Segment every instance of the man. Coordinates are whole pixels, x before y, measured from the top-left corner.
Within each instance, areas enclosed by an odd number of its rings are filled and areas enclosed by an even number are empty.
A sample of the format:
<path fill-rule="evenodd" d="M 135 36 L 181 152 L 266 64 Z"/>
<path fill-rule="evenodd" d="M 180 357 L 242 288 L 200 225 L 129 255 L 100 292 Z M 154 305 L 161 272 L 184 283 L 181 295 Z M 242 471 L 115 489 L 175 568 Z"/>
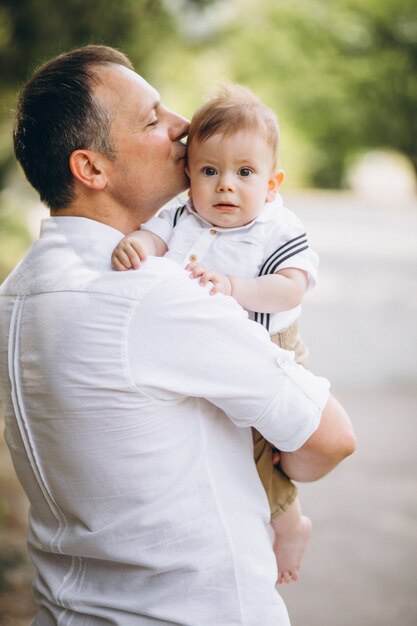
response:
<path fill-rule="evenodd" d="M 286 608 L 275 589 L 276 567 L 267 530 L 269 511 L 253 462 L 250 426 L 254 426 L 282 451 L 283 469 L 297 480 L 315 480 L 329 471 L 356 447 L 351 425 L 341 406 L 328 395 L 328 384 L 293 364 L 286 354 L 271 343 L 264 329 L 251 322 L 231 297 L 212 297 L 175 264 L 164 258 L 150 258 L 139 272 L 111 272 L 111 252 L 121 237 L 148 219 L 164 203 L 186 187 L 183 139 L 188 123 L 162 106 L 157 92 L 133 71 L 127 57 L 109 47 L 89 46 L 55 58 L 38 71 L 23 90 L 18 107 L 14 137 L 16 154 L 26 175 L 52 213 L 43 223 L 40 238 L 2 287 L 0 302 L 0 361 L 1 395 L 6 421 L 6 437 L 18 476 L 31 502 L 28 547 L 38 574 L 33 587 L 40 607 L 34 626 L 164 625 L 193 626 L 288 626 Z"/>

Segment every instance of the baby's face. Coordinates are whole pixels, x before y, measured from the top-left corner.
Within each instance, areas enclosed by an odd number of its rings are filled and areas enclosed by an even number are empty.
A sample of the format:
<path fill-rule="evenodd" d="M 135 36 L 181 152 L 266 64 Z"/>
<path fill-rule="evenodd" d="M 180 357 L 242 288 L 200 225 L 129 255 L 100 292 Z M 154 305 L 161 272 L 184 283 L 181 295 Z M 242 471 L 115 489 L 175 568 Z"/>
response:
<path fill-rule="evenodd" d="M 275 174 L 272 161 L 272 151 L 264 138 L 248 131 L 240 131 L 233 135 L 224 137 L 220 133 L 200 142 L 195 141 L 189 146 L 188 157 L 188 171 L 190 179 L 190 194 L 194 208 L 198 214 L 213 225 L 224 228 L 235 228 L 252 222 L 260 212 L 266 201 L 270 201 L 274 198 L 276 191 Z"/>

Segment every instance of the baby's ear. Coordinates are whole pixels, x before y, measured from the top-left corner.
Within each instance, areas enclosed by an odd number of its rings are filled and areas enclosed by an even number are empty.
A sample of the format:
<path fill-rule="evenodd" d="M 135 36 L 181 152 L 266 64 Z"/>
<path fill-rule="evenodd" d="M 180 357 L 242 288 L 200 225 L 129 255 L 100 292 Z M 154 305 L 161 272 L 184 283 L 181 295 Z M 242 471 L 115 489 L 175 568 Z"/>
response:
<path fill-rule="evenodd" d="M 283 182 L 285 178 L 285 172 L 282 170 L 276 170 L 273 174 L 268 181 L 268 189 L 266 197 L 266 202 L 270 202 L 274 200 L 279 188 Z"/>

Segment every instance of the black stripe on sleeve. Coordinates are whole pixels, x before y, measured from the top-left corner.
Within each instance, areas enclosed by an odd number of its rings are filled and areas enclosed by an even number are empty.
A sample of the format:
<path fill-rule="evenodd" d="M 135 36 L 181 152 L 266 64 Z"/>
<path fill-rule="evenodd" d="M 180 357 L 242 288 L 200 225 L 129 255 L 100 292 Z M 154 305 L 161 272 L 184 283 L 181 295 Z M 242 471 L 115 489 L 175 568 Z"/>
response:
<path fill-rule="evenodd" d="M 290 258 L 308 249 L 308 244 L 306 236 L 306 232 L 290 240 L 281 246 L 268 257 L 260 269 L 258 276 L 266 275 L 275 273 L 280 265 Z M 265 313 L 255 312 L 254 317 L 254 321 L 261 324 L 263 326 L 269 331 L 270 323 L 270 313 Z"/>
<path fill-rule="evenodd" d="M 259 272 L 258 276 L 260 276 L 272 273 L 271 266 L 275 267 L 288 258 L 308 248 L 306 235 L 305 233 L 287 242 L 275 251 L 266 259 Z M 291 254 L 287 253 L 291 252 Z"/>
<path fill-rule="evenodd" d="M 267 273 L 271 274 L 275 273 L 278 268 L 283 262 L 301 252 L 308 249 L 308 245 L 303 246 L 305 247 L 298 248 L 285 256 L 285 257 L 279 259 L 276 263 L 271 266 L 269 272 Z"/>

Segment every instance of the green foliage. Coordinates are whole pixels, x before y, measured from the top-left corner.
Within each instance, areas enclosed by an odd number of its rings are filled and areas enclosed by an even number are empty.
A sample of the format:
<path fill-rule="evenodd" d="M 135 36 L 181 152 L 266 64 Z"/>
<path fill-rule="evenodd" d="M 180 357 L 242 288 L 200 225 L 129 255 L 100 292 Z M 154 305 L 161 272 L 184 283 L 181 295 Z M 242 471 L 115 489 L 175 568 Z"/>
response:
<path fill-rule="evenodd" d="M 3 97 L 0 113 L 0 127 L 6 125 L 10 131 L 10 108 L 4 103 L 5 94 L 13 102 L 16 91 L 40 64 L 55 55 L 72 48 L 91 43 L 110 45 L 122 49 L 130 56 L 137 70 L 145 75 L 149 76 L 149 66 L 154 63 L 153 56 L 162 47 L 173 41 L 179 46 L 179 39 L 177 23 L 165 0 L 107 0 L 103 2 L 95 0 L 5 0 L 0 0 L 0 92 Z M 200 11 L 213 0 L 182 0 L 181 5 L 183 11 L 193 8 Z M 7 156 L 0 151 L 0 172 L 5 169 L 10 152 L 10 141 L 7 141 Z"/>
<path fill-rule="evenodd" d="M 282 151 L 284 168 L 291 166 L 291 178 L 323 186 L 342 185 L 346 163 L 356 154 L 372 148 L 388 148 L 402 152 L 417 166 L 417 14 L 414 0 L 261 0 L 255 4 L 250 0 L 61 0 L 0 0 L 0 187 L 4 185 L 14 164 L 11 147 L 11 118 L 17 89 L 38 65 L 46 59 L 69 48 L 93 42 L 116 46 L 129 54 L 139 72 L 158 87 L 169 106 L 189 116 L 199 104 L 205 92 L 218 79 L 229 79 L 248 84 L 278 113 L 282 128 Z"/>
<path fill-rule="evenodd" d="M 11 213 L 3 209 L 3 211 L 0 210 L 0 282 L 5 278 L 24 254 L 31 242 L 31 236 L 22 215 L 18 213 Z"/>
<path fill-rule="evenodd" d="M 25 80 L 39 63 L 57 54 L 73 47 L 90 43 L 103 43 L 135 52 L 135 62 L 141 67 L 153 46 L 153 38 L 158 30 L 162 35 L 168 31 L 172 24 L 172 18 L 165 8 L 161 0 L 109 0 L 102 2 L 94 0 L 20 0 L 2 0 L 0 10 L 2 27 L 0 31 L 0 78 L 2 85 L 14 83 Z M 140 42 L 140 46 L 135 46 L 136 42 Z"/>
<path fill-rule="evenodd" d="M 417 170 L 417 16 L 414 0 L 337 0 L 265 0 L 257 5 L 256 16 L 248 10 L 251 3 L 239 4 L 239 16 L 229 33 L 229 54 L 233 61 L 233 72 L 237 80 L 256 85 L 270 94 L 273 102 L 291 124 L 302 131 L 314 147 L 314 158 L 311 163 L 312 179 L 321 186 L 334 186 L 341 183 L 346 159 L 355 152 L 368 148 L 383 147 L 399 150 L 409 157 Z"/>
<path fill-rule="evenodd" d="M 14 554 L 4 556 L 0 556 L 0 594 L 8 589 L 9 585 L 7 578 L 8 573 L 13 570 L 20 565 L 23 561 L 23 556 L 17 553 L 12 553 Z"/>

